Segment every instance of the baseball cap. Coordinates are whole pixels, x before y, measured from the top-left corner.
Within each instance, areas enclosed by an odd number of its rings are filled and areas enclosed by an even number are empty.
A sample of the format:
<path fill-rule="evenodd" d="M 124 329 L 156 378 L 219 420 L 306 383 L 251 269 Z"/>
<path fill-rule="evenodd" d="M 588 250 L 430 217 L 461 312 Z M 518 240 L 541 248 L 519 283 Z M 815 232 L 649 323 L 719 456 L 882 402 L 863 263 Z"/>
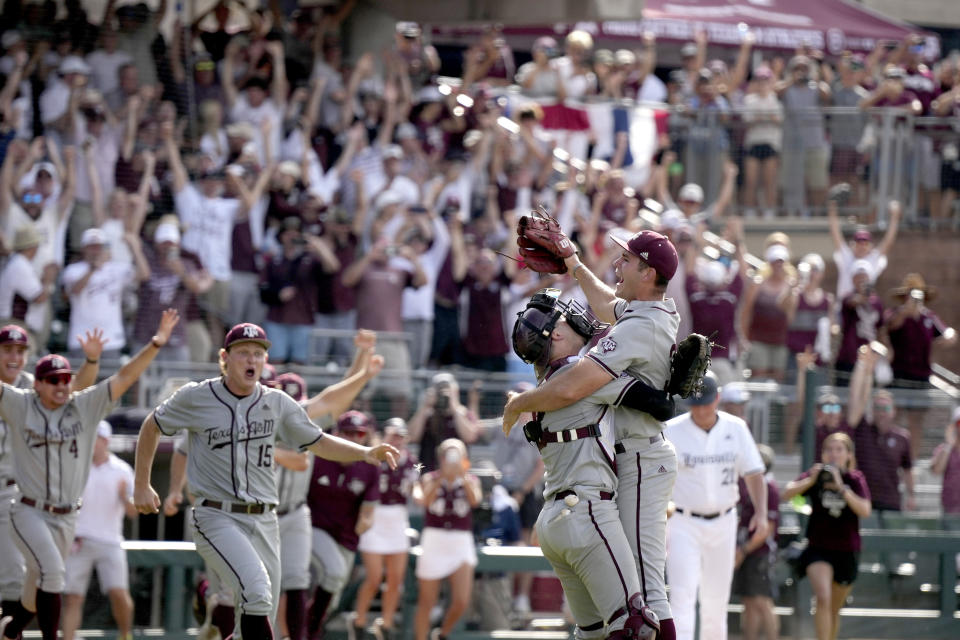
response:
<path fill-rule="evenodd" d="M 873 280 L 873 267 L 869 261 L 863 259 L 859 259 L 854 261 L 851 267 L 851 277 L 856 275 L 859 273 L 863 273 L 867 275 L 869 279 Z"/>
<path fill-rule="evenodd" d="M 35 172 L 35 176 L 37 176 L 42 172 L 46 172 L 52 179 L 58 175 L 57 172 L 56 167 L 52 162 L 46 161 L 41 161 L 34 165 Z"/>
<path fill-rule="evenodd" d="M 825 261 L 818 253 L 809 253 L 802 258 L 801 263 L 806 263 L 813 269 L 820 272 L 825 271 Z"/>
<path fill-rule="evenodd" d="M 285 160 L 279 164 L 277 169 L 278 173 L 290 176 L 296 179 L 300 179 L 302 172 L 299 164 L 290 160 Z"/>
<path fill-rule="evenodd" d="M 406 421 L 398 417 L 392 417 L 385 421 L 383 425 L 384 433 L 389 429 L 395 430 L 396 435 L 403 437 L 407 437 L 408 433 L 408 429 Z"/>
<path fill-rule="evenodd" d="M 0 327 L 0 344 L 17 344 L 25 346 L 28 346 L 28 341 L 27 332 L 20 326 L 14 324 L 11 324 Z"/>
<path fill-rule="evenodd" d="M 721 263 L 715 260 L 711 260 L 701 264 L 697 271 L 698 277 L 703 284 L 709 287 L 717 287 L 721 285 L 725 282 L 727 275 L 727 268 Z"/>
<path fill-rule="evenodd" d="M 54 354 L 49 354 L 39 359 L 36 364 L 35 369 L 35 378 L 42 380 L 52 375 L 65 374 L 73 374 L 69 361 L 62 356 Z"/>
<path fill-rule="evenodd" d="M 836 394 L 832 393 L 822 393 L 817 399 L 817 406 L 821 406 L 831 404 L 841 404 L 840 398 Z"/>
<path fill-rule="evenodd" d="M 693 183 L 687 183 L 680 188 L 678 195 L 678 199 L 681 201 L 688 201 L 702 203 L 704 199 L 704 192 L 701 186 Z"/>
<path fill-rule="evenodd" d="M 723 386 L 720 393 L 721 401 L 725 403 L 740 404 L 747 402 L 751 396 L 750 392 L 746 390 L 744 384 L 740 382 L 732 382 Z"/>
<path fill-rule="evenodd" d="M 180 232 L 178 227 L 172 223 L 161 223 L 156 228 L 154 234 L 154 243 L 159 244 L 163 242 L 171 242 L 179 244 L 180 240 Z"/>
<path fill-rule="evenodd" d="M 287 372 L 277 376 L 273 382 L 274 387 L 284 392 L 299 402 L 307 399 L 307 386 L 305 380 L 298 374 L 291 372 Z"/>
<path fill-rule="evenodd" d="M 859 227 L 854 233 L 852 238 L 856 241 L 872 241 L 872 235 L 870 231 L 863 227 Z"/>
<path fill-rule="evenodd" d="M 625 66 L 636 64 L 636 55 L 631 51 L 627 49 L 619 49 L 614 54 L 614 59 L 616 64 Z"/>
<path fill-rule="evenodd" d="M 884 72 L 884 77 L 887 79 L 904 79 L 906 76 L 905 72 L 902 68 L 895 66 L 889 66 Z"/>
<path fill-rule="evenodd" d="M 394 144 L 390 144 L 385 147 L 382 152 L 382 156 L 384 160 L 391 159 L 401 159 L 404 157 L 404 153 L 402 149 L 399 145 Z"/>
<path fill-rule="evenodd" d="M 265 362 L 261 371 L 260 382 L 268 386 L 275 387 L 275 383 L 278 378 L 276 368 L 271 364 Z"/>
<path fill-rule="evenodd" d="M 790 256 L 789 250 L 784 245 L 774 244 L 769 246 L 765 253 L 765 259 L 769 264 L 781 260 L 785 262 L 789 260 Z"/>
<path fill-rule="evenodd" d="M 390 189 L 387 189 L 378 195 L 374 204 L 376 210 L 380 211 L 389 206 L 403 203 L 403 199 L 399 193 Z"/>
<path fill-rule="evenodd" d="M 611 236 L 615 242 L 626 250 L 640 258 L 660 275 L 668 280 L 672 278 L 677 271 L 679 259 L 675 248 L 666 236 L 649 230 L 644 230 L 635 234 L 626 242 L 615 236 Z"/>
<path fill-rule="evenodd" d="M 63 75 L 74 73 L 79 73 L 85 75 L 89 75 L 91 71 L 89 66 L 80 56 L 66 56 L 61 62 L 58 68 L 58 72 Z"/>
<path fill-rule="evenodd" d="M 98 437 L 109 439 L 112 435 L 112 427 L 110 423 L 105 420 L 101 420 L 97 426 L 96 432 Z"/>
<path fill-rule="evenodd" d="M 456 378 L 451 374 L 446 372 L 442 372 L 434 375 L 430 383 L 435 386 L 443 384 L 450 385 L 456 384 Z"/>
<path fill-rule="evenodd" d="M 338 419 L 336 425 L 336 430 L 341 432 L 352 431 L 367 433 L 373 426 L 371 418 L 361 411 L 351 410 L 342 414 Z"/>
<path fill-rule="evenodd" d="M 2 38 L 0 38 L 0 45 L 4 49 L 8 49 L 24 41 L 23 38 L 19 31 L 11 29 L 4 32 Z"/>
<path fill-rule="evenodd" d="M 101 229 L 94 227 L 95 228 L 90 228 L 84 231 L 81 238 L 81 246 L 86 247 L 96 245 L 103 245 L 107 244 L 106 234 Z"/>
<path fill-rule="evenodd" d="M 421 36 L 421 27 L 415 22 L 407 21 L 396 22 L 396 32 L 403 37 L 414 38 Z"/>
<path fill-rule="evenodd" d="M 681 57 L 691 57 L 696 55 L 698 51 L 698 48 L 696 44 L 692 42 L 690 42 L 683 45 L 681 49 Z"/>
<path fill-rule="evenodd" d="M 248 122 L 239 122 L 235 123 L 231 123 L 225 127 L 225 131 L 228 137 L 244 138 L 248 140 L 253 139 L 255 135 L 255 131 L 252 125 Z"/>
<path fill-rule="evenodd" d="M 701 392 L 690 397 L 690 404 L 693 406 L 701 406 L 708 405 L 714 402 L 718 395 L 719 387 L 717 379 L 712 372 L 708 372 L 704 377 Z"/>
<path fill-rule="evenodd" d="M 267 335 L 264 329 L 257 325 L 252 323 L 241 323 L 234 326 L 226 335 L 224 341 L 223 348 L 227 350 L 236 343 L 245 342 L 254 342 L 269 350 L 271 343 L 267 338 Z"/>
<path fill-rule="evenodd" d="M 661 214 L 660 219 L 660 225 L 662 229 L 670 231 L 674 230 L 681 226 L 686 221 L 686 217 L 683 212 L 678 209 L 668 209 Z"/>

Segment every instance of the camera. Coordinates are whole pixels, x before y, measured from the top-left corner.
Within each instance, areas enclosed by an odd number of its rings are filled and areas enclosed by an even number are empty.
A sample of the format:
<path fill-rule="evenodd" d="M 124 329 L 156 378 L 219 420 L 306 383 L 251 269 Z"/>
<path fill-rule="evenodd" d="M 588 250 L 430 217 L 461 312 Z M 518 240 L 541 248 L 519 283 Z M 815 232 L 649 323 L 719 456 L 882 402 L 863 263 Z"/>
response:
<path fill-rule="evenodd" d="M 450 398 L 449 394 L 450 390 L 450 384 L 447 382 L 439 382 L 434 385 L 435 395 L 434 409 L 438 412 L 445 412 L 449 410 L 450 406 Z"/>
<path fill-rule="evenodd" d="M 838 469 L 832 465 L 825 464 L 819 473 L 817 479 L 817 483 L 821 488 L 827 483 L 833 482 L 835 473 L 839 474 Z"/>
<path fill-rule="evenodd" d="M 909 293 L 910 299 L 916 302 L 920 303 L 924 302 L 925 298 L 924 291 L 921 289 L 911 289 Z"/>

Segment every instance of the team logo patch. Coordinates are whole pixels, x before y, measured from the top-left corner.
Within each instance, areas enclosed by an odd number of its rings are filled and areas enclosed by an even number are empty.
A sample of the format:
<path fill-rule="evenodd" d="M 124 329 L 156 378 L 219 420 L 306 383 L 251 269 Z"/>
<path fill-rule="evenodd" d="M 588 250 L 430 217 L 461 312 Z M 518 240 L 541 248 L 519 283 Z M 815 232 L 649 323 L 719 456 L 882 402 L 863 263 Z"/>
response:
<path fill-rule="evenodd" d="M 9 339 L 16 341 L 23 340 L 24 336 L 16 329 L 11 329 L 9 332 Z"/>
<path fill-rule="evenodd" d="M 598 345 L 602 353 L 606 354 L 614 351 L 617 347 L 617 343 L 612 338 L 606 337 L 600 341 Z"/>
<path fill-rule="evenodd" d="M 243 326 L 243 336 L 247 338 L 257 338 L 259 333 L 256 327 L 251 325 Z"/>
<path fill-rule="evenodd" d="M 649 254 L 648 252 L 642 252 L 638 255 L 644 260 L 648 260 Z"/>
<path fill-rule="evenodd" d="M 666 468 L 662 465 L 660 465 L 658 471 L 658 473 L 665 473 L 667 472 Z"/>

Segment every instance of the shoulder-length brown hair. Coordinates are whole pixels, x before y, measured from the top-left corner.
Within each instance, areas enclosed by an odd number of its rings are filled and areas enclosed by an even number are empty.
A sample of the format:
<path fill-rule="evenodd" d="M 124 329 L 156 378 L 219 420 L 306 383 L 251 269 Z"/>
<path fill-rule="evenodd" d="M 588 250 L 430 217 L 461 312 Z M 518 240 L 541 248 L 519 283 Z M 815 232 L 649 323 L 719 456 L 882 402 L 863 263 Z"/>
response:
<path fill-rule="evenodd" d="M 822 445 L 821 456 L 828 443 L 835 441 L 841 442 L 846 448 L 850 455 L 850 459 L 847 468 L 848 471 L 856 470 L 857 466 L 855 454 L 855 446 L 852 440 L 848 434 L 841 432 L 835 432 L 826 437 Z"/>

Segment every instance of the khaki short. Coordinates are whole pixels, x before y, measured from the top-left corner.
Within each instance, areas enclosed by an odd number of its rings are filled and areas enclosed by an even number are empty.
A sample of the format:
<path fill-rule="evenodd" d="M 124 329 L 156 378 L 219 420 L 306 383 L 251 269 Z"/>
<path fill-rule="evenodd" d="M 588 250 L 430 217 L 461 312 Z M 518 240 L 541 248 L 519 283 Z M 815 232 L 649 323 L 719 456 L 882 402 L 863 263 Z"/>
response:
<path fill-rule="evenodd" d="M 789 353 L 786 345 L 776 345 L 753 341 L 750 346 L 747 356 L 747 368 L 756 371 L 767 371 L 771 370 L 782 371 L 786 369 Z"/>
<path fill-rule="evenodd" d="M 230 281 L 225 281 L 215 280 L 213 286 L 205 293 L 200 298 L 201 306 L 209 313 L 225 321 L 228 319 L 230 308 Z"/>
<path fill-rule="evenodd" d="M 828 147 L 807 149 L 804 153 L 804 174 L 808 188 L 815 189 L 826 189 L 829 185 L 829 179 L 828 172 L 830 156 L 830 150 Z"/>

